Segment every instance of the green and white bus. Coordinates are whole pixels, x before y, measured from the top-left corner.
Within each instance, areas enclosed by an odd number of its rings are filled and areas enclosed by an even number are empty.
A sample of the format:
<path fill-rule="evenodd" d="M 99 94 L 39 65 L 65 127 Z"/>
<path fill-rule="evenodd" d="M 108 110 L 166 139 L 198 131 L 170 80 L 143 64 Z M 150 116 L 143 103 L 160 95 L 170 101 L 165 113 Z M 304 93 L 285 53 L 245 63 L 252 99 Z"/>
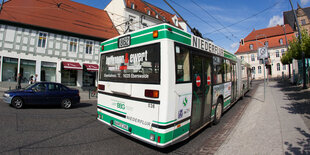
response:
<path fill-rule="evenodd" d="M 250 74 L 250 66 L 238 59 L 232 54 L 206 40 L 190 34 L 168 24 L 162 24 L 136 31 L 116 37 L 101 43 L 98 89 L 98 101 L 97 106 L 98 120 L 122 132 L 147 143 L 159 147 L 166 147 L 183 140 L 194 134 L 209 123 L 218 123 L 224 111 L 226 110 L 249 90 Z"/>

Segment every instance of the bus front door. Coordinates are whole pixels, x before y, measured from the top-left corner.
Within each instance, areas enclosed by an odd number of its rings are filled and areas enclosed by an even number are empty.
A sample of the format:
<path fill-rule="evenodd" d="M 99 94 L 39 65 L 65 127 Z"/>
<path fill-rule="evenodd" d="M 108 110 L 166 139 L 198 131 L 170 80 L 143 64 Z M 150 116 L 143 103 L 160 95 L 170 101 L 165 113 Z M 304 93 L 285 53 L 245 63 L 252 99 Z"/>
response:
<path fill-rule="evenodd" d="M 193 89 L 192 105 L 191 124 L 191 133 L 193 133 L 198 129 L 204 125 L 211 120 L 211 103 L 212 99 L 211 86 L 211 72 L 212 58 L 210 57 L 206 57 L 198 55 L 193 55 L 192 63 L 192 67 Z"/>

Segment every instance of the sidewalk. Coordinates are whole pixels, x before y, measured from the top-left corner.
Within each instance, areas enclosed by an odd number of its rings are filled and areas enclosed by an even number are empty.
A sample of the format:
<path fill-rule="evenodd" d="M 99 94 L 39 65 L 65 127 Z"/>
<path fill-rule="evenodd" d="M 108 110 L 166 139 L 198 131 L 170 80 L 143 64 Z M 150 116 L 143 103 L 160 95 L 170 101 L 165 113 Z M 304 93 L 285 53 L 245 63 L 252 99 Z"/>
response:
<path fill-rule="evenodd" d="M 248 106 L 244 114 L 236 126 L 226 140 L 218 150 L 216 154 L 295 154 L 310 154 L 310 133 L 309 129 L 310 109 L 308 104 L 310 104 L 310 89 L 306 90 L 301 90 L 296 87 L 289 86 L 276 82 L 270 82 L 266 89 L 266 102 L 264 102 L 264 83 L 260 84 L 256 92 Z M 302 95 L 296 95 L 298 94 L 304 94 Z"/>

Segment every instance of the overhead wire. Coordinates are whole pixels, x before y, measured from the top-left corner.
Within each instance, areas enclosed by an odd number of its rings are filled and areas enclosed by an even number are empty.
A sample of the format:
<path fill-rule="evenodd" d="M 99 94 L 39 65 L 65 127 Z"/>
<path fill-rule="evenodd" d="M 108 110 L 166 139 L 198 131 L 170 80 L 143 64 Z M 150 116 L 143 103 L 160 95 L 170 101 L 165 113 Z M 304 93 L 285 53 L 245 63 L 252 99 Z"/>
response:
<path fill-rule="evenodd" d="M 210 13 L 205 9 L 196 3 L 195 1 L 191 0 L 192 4 L 193 3 L 202 10 L 214 20 L 220 25 L 223 27 L 226 27 L 218 20 Z M 235 38 L 235 39 L 239 39 L 230 31 L 228 30 L 230 29 L 226 29 L 227 32 L 231 34 L 231 36 Z"/>
<path fill-rule="evenodd" d="M 282 1 L 283 0 L 280 0 L 278 1 L 272 5 L 252 15 L 236 22 L 234 23 L 219 29 L 217 29 L 214 31 L 207 33 L 204 34 L 211 34 L 215 32 L 218 32 L 219 31 L 227 28 L 238 24 L 245 21 L 258 15 L 268 10 L 273 8 L 274 7 Z"/>
<path fill-rule="evenodd" d="M 215 27 L 206 21 L 204 21 L 206 20 L 202 18 L 197 15 L 191 11 L 180 5 L 173 0 L 168 0 L 170 1 L 176 5 L 180 7 L 185 10 L 191 14 L 205 23 L 214 29 L 217 29 Z M 234 41 L 228 36 L 222 32 L 220 30 L 220 34 L 221 32 L 226 38 L 227 39 L 233 42 L 236 42 Z"/>

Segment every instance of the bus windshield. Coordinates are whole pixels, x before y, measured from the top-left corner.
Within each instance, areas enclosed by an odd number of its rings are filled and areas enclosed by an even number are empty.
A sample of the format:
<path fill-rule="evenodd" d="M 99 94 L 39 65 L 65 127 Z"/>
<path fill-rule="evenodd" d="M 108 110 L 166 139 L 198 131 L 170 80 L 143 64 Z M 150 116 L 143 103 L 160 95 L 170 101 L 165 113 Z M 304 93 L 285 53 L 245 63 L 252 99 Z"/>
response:
<path fill-rule="evenodd" d="M 128 49 L 107 53 L 101 54 L 100 61 L 100 73 L 99 80 L 102 81 L 120 82 L 131 83 L 145 83 L 160 84 L 160 43 L 155 43 L 157 44 L 148 45 L 140 47 Z"/>

